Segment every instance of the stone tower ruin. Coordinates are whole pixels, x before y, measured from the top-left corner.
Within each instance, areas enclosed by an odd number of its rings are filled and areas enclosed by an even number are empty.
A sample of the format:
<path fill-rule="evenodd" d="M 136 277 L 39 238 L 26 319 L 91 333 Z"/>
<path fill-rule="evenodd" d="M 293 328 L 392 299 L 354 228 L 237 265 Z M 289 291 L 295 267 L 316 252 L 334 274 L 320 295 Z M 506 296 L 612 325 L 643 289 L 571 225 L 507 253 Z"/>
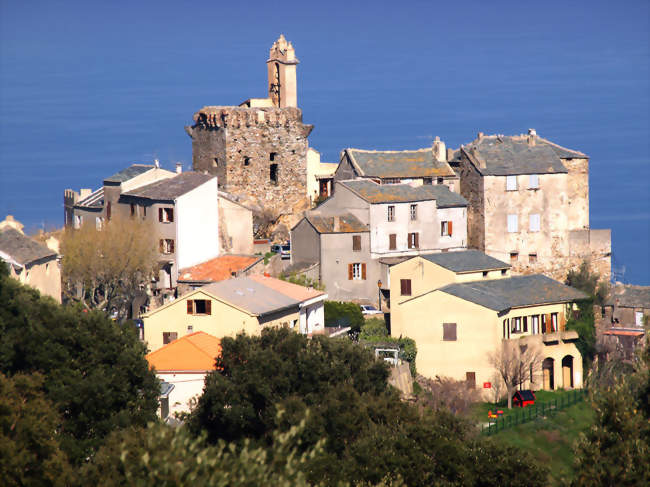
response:
<path fill-rule="evenodd" d="M 296 68 L 298 63 L 293 46 L 282 35 L 271 48 L 267 62 L 269 98 L 251 98 L 236 106 L 205 106 L 193 115 L 194 125 L 185 128 L 192 139 L 193 170 L 217 175 L 220 189 L 243 197 L 260 208 L 277 214 L 292 213 L 295 206 L 307 198 L 307 164 L 308 136 L 314 127 L 302 123 L 302 112 L 297 106 Z"/>

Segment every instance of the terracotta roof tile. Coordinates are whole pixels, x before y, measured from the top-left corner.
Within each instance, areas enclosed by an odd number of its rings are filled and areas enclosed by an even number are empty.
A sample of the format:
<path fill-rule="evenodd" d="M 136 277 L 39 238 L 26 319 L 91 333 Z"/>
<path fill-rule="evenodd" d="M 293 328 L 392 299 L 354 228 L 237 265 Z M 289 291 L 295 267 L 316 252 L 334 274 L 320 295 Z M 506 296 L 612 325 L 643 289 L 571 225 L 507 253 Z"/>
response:
<path fill-rule="evenodd" d="M 159 372 L 173 371 L 174 372 L 199 372 L 213 370 L 215 369 L 215 359 L 221 352 L 220 339 L 201 331 L 184 336 L 172 342 L 153 352 L 146 355 L 146 358 L 152 368 Z"/>
<path fill-rule="evenodd" d="M 233 272 L 237 273 L 246 269 L 261 260 L 261 257 L 256 256 L 234 255 L 223 255 L 180 271 L 178 281 L 182 282 L 191 281 L 216 282 L 222 281 L 231 278 Z"/>
<path fill-rule="evenodd" d="M 250 276 L 251 279 L 273 290 L 299 301 L 304 301 L 323 295 L 324 292 L 285 281 L 265 276 Z"/>

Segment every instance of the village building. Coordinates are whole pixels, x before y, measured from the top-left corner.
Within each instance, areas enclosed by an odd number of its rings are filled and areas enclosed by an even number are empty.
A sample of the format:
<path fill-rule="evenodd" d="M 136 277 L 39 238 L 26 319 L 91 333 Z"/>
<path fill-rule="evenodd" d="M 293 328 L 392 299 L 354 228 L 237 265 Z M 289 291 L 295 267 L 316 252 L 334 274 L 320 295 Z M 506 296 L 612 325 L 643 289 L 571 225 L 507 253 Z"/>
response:
<path fill-rule="evenodd" d="M 468 225 L 468 247 L 479 249 L 496 258 L 509 261 L 517 273 L 542 273 L 559 280 L 564 280 L 568 271 L 586 259 L 603 280 L 609 281 L 611 273 L 611 230 L 594 230 L 589 227 L 589 205 L 588 156 L 580 152 L 564 148 L 539 136 L 532 128 L 527 135 L 511 136 L 478 134 L 478 138 L 457 150 L 451 162 L 460 177 L 460 192 L 469 202 Z"/>
<path fill-rule="evenodd" d="M 606 344 L 621 350 L 627 358 L 631 358 L 637 348 L 644 345 L 647 340 L 647 327 L 650 323 L 650 286 L 640 286 L 618 283 L 612 287 L 611 294 L 602 307 L 602 315 L 600 331 L 605 338 Z"/>
<path fill-rule="evenodd" d="M 463 197 L 453 192 L 445 185 L 427 185 L 413 186 L 405 184 L 381 185 L 372 180 L 359 179 L 336 182 L 334 194 L 314 210 L 306 213 L 304 218 L 293 227 L 291 232 L 292 264 L 319 263 L 318 277 L 332 299 L 369 301 L 375 303 L 386 300 L 390 289 L 388 268 L 395 263 L 418 254 L 464 249 L 466 245 L 466 221 L 467 203 Z"/>
<path fill-rule="evenodd" d="M 37 290 L 43 295 L 52 297 L 56 302 L 61 303 L 61 282 L 60 259 L 58 251 L 58 241 L 52 237 L 44 244 L 39 242 L 25 235 L 23 231 L 23 225 L 9 214 L 4 221 L 0 222 L 0 260 L 4 261 L 8 268 L 10 277 Z"/>
<path fill-rule="evenodd" d="M 261 211 L 266 210 L 278 214 L 292 214 L 295 208 L 306 209 L 314 195 L 317 174 L 325 174 L 330 170 L 326 167 L 321 169 L 320 156 L 316 151 L 309 153 L 308 137 L 314 126 L 302 123 L 302 109 L 298 108 L 297 91 L 297 68 L 298 62 L 293 45 L 282 36 L 271 47 L 267 63 L 268 83 L 268 98 L 250 98 L 237 106 L 205 106 L 194 114 L 193 125 L 185 128 L 192 139 L 193 167 L 195 171 L 204 172 L 218 176 L 220 189 L 246 199 Z"/>
<path fill-rule="evenodd" d="M 340 181 L 354 179 L 370 179 L 380 184 L 409 184 L 413 186 L 426 185 L 447 185 L 451 191 L 459 192 L 458 182 L 459 178 L 447 161 L 448 152 L 445 148 L 445 144 L 437 136 L 432 147 L 416 150 L 394 151 L 380 151 L 349 148 L 342 151 L 339 165 L 334 174 L 334 181 Z M 449 151 L 451 155 L 454 151 Z"/>
<path fill-rule="evenodd" d="M 286 327 L 304 334 L 324 333 L 324 301 L 328 296 L 323 292 L 269 277 L 256 275 L 230 279 L 203 286 L 142 316 L 144 324 L 144 339 L 149 350 L 153 352 L 181 337 L 198 331 L 202 331 L 219 338 L 227 336 L 232 337 L 242 332 L 252 335 L 259 335 L 263 327 Z"/>
<path fill-rule="evenodd" d="M 566 331 L 567 313 L 571 310 L 572 302 L 586 297 L 583 293 L 542 275 L 510 276 L 511 266 L 476 250 L 468 250 L 414 257 L 390 268 L 390 280 L 392 285 L 391 300 L 390 332 L 393 337 L 407 336 L 415 340 L 418 348 L 417 363 L 418 372 L 426 377 L 444 376 L 467 383 L 469 388 L 489 387 L 497 372 L 489 359 L 489 354 L 498 353 L 504 346 L 529 346 L 539 354 L 541 362 L 531 367 L 530 378 L 522 385 L 524 389 L 543 390 L 582 388 L 582 356 L 574 344 L 578 338 L 576 331 Z"/>
<path fill-rule="evenodd" d="M 264 270 L 264 258 L 259 256 L 249 255 L 240 255 L 228 254 L 219 256 L 191 267 L 180 270 L 177 285 L 178 294 L 182 295 L 206 285 L 237 277 L 263 274 Z"/>
<path fill-rule="evenodd" d="M 245 205 L 238 198 L 219 190 L 218 195 L 219 237 L 219 254 L 237 254 L 250 255 L 254 253 L 253 218 L 253 213 L 252 209 Z"/>
<path fill-rule="evenodd" d="M 146 355 L 146 359 L 158 378 L 165 386 L 161 395 L 159 412 L 161 419 L 165 420 L 176 413 L 190 412 L 192 408 L 202 393 L 207 373 L 215 369 L 215 360 L 221 353 L 220 339 L 204 332 L 199 331 L 184 336 L 167 344 L 161 348 Z"/>

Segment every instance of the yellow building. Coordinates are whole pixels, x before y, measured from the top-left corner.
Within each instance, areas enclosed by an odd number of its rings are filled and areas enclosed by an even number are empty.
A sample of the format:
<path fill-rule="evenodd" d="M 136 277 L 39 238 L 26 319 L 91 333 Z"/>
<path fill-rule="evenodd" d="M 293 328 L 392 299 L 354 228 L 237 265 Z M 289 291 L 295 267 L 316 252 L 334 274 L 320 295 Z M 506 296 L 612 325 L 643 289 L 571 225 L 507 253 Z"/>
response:
<path fill-rule="evenodd" d="M 253 336 L 259 334 L 263 326 L 284 326 L 306 334 L 324 332 L 324 316 L 323 303 L 327 296 L 323 292 L 264 276 L 250 276 L 231 279 L 203 286 L 163 306 L 143 315 L 144 329 L 144 338 L 150 352 L 156 351 L 166 344 L 185 335 L 201 331 L 219 338 L 227 336 L 233 337 L 242 331 Z"/>
<path fill-rule="evenodd" d="M 391 293 L 391 336 L 408 336 L 416 341 L 418 351 L 416 364 L 419 373 L 427 377 L 444 376 L 466 381 L 469 387 L 490 387 L 495 380 L 496 369 L 490 364 L 489 355 L 500 351 L 505 344 L 527 346 L 538 352 L 541 362 L 532 367 L 530 378 L 523 386 L 533 389 L 582 388 L 582 359 L 574 343 L 578 337 L 576 332 L 565 330 L 566 317 L 573 301 L 586 297 L 581 292 L 541 275 L 509 277 L 509 266 L 478 251 L 466 251 L 419 256 L 392 267 L 390 271 Z"/>

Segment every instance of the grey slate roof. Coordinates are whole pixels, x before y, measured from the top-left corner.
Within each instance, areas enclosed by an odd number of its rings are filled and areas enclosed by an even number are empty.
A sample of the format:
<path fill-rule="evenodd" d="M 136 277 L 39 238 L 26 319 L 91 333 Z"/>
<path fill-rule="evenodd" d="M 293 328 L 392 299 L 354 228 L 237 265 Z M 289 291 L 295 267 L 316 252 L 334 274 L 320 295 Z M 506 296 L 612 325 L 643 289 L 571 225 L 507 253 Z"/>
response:
<path fill-rule="evenodd" d="M 154 165 L 134 164 L 122 170 L 105 179 L 104 181 L 110 183 L 121 183 L 129 180 L 154 168 Z"/>
<path fill-rule="evenodd" d="M 369 230 L 368 226 L 364 224 L 355 216 L 349 213 L 345 213 L 335 216 L 325 216 L 311 213 L 307 213 L 304 218 L 315 228 L 318 233 L 349 233 L 368 232 Z M 338 229 L 335 231 L 335 220 L 338 219 Z"/>
<path fill-rule="evenodd" d="M 452 177 L 456 175 L 447 162 L 437 161 L 433 156 L 432 147 L 423 149 L 403 151 L 370 151 L 351 148 L 345 149 L 345 153 L 350 157 L 360 172 L 360 176 L 385 178 L 432 177 Z"/>
<path fill-rule="evenodd" d="M 438 289 L 441 291 L 499 312 L 517 307 L 564 302 L 570 302 L 588 297 L 582 292 L 542 275 L 526 275 L 500 279 L 451 284 Z"/>
<path fill-rule="evenodd" d="M 508 175 L 531 174 L 567 173 L 567 169 L 562 162 L 561 158 L 588 158 L 584 153 L 569 150 L 540 137 L 535 136 L 535 145 L 529 145 L 527 136 L 495 136 L 483 136 L 460 149 L 471 159 L 475 158 L 485 162 L 485 167 L 477 167 L 481 174 L 499 176 Z"/>
<path fill-rule="evenodd" d="M 0 252 L 6 254 L 20 265 L 26 265 L 38 260 L 50 257 L 55 257 L 57 254 L 46 246 L 21 233 L 13 228 L 5 228 L 0 231 Z"/>
<path fill-rule="evenodd" d="M 492 257 L 478 250 L 469 249 L 471 250 L 421 255 L 419 256 L 442 267 L 458 273 L 499 269 L 506 269 L 511 267 L 510 265 Z"/>
<path fill-rule="evenodd" d="M 360 179 L 350 180 L 342 181 L 336 184 L 341 184 L 350 189 L 366 201 L 370 203 L 415 202 L 415 201 L 436 200 L 438 208 L 453 207 L 460 207 L 467 206 L 468 202 L 460 195 L 449 190 L 448 186 L 442 185 L 423 185 L 415 187 L 405 184 L 386 184 L 380 185 L 371 180 Z"/>
<path fill-rule="evenodd" d="M 288 308 L 293 306 L 298 307 L 301 301 L 289 297 L 247 277 L 240 277 L 223 281 L 203 286 L 201 289 L 254 315 L 262 315 Z"/>
<path fill-rule="evenodd" d="M 132 190 L 122 194 L 122 196 L 129 196 L 149 199 L 154 200 L 170 201 L 175 199 L 203 184 L 216 176 L 196 172 L 188 171 L 168 179 L 164 179 Z"/>
<path fill-rule="evenodd" d="M 650 309 L 650 286 L 622 285 L 618 284 L 614 289 L 613 295 L 607 300 L 606 304 L 611 306 L 615 304 L 620 307 L 641 308 Z"/>

